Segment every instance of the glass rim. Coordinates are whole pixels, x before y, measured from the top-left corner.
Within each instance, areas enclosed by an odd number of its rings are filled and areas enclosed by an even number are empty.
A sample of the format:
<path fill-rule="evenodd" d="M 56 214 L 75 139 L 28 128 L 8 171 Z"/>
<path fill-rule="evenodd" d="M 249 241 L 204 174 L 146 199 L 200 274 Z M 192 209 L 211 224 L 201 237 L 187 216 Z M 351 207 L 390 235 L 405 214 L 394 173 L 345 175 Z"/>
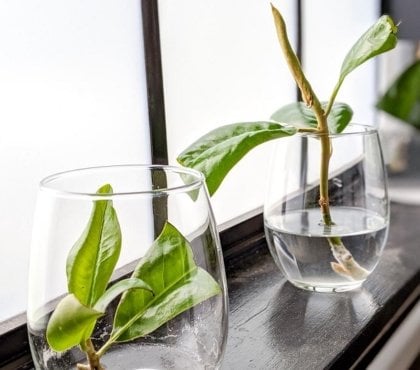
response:
<path fill-rule="evenodd" d="M 113 165 L 105 165 L 76 168 L 51 174 L 43 178 L 39 183 L 39 187 L 41 191 L 45 191 L 53 194 L 58 197 L 87 198 L 95 200 L 102 200 L 120 197 L 137 196 L 158 196 L 175 193 L 185 193 L 197 189 L 201 186 L 205 185 L 205 176 L 200 172 L 193 169 L 179 166 L 159 164 L 115 164 Z M 69 190 L 62 189 L 54 185 L 55 181 L 78 174 L 89 173 L 96 171 L 105 171 L 120 170 L 122 169 L 147 170 L 151 172 L 153 170 L 161 170 L 165 172 L 170 172 L 193 177 L 192 181 L 182 185 L 170 186 L 155 189 L 114 192 L 111 194 L 99 194 L 95 192 L 89 192 Z"/>
<path fill-rule="evenodd" d="M 357 135 L 368 135 L 377 134 L 379 130 L 375 127 L 370 125 L 350 122 L 346 127 L 343 132 L 339 133 L 328 133 L 306 132 L 298 132 L 291 137 L 295 136 L 308 137 L 316 137 L 327 136 L 331 138 L 337 138 L 346 136 Z M 346 131 L 347 127 L 358 128 L 354 131 Z"/>

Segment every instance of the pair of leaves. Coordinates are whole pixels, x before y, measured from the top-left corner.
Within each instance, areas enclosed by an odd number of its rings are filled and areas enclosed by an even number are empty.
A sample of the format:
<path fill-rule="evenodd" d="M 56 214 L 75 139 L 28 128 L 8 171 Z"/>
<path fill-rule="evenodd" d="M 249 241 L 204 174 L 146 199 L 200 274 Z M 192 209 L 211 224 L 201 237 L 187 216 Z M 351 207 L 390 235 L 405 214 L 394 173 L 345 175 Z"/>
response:
<path fill-rule="evenodd" d="M 180 164 L 200 171 L 204 174 L 210 195 L 213 195 L 231 169 L 252 149 L 259 145 L 271 140 L 292 135 L 302 129 L 308 128 L 313 129 L 317 127 L 316 118 L 312 111 L 302 103 L 293 103 L 276 111 L 271 118 L 278 122 L 266 122 L 238 123 L 220 127 L 201 137 L 180 154 L 177 159 Z M 341 133 L 352 119 L 352 109 L 344 103 L 333 103 L 340 87 L 346 76 L 357 67 L 373 57 L 389 50 L 395 46 L 397 40 L 395 34 L 397 29 L 390 17 L 382 16 L 356 43 L 351 49 L 344 60 L 337 85 L 329 102 L 322 104 L 327 115 L 329 129 L 331 133 Z M 277 9 L 273 8 L 274 20 L 278 23 L 282 18 Z"/>
<path fill-rule="evenodd" d="M 220 286 L 205 270 L 195 264 L 191 247 L 188 242 L 178 230 L 171 223 L 166 223 L 162 232 L 152 245 L 133 273 L 132 277 L 143 280 L 154 290 L 154 296 L 145 290 L 133 290 L 125 292 L 120 302 L 115 316 L 113 332 L 110 337 L 118 341 L 128 341 L 145 335 L 153 331 L 182 312 L 215 295 L 221 293 Z"/>
<path fill-rule="evenodd" d="M 184 166 L 196 169 L 204 174 L 210 195 L 214 194 L 230 170 L 252 149 L 261 144 L 271 140 L 293 135 L 301 128 L 316 128 L 317 124 L 315 116 L 311 109 L 302 103 L 292 103 L 276 111 L 271 118 L 275 121 L 238 123 L 223 126 L 211 131 L 199 139 L 178 156 L 177 161 Z M 332 133 L 341 133 L 350 121 L 352 116 L 352 109 L 344 103 L 335 103 L 328 120 L 329 127 Z M 278 122 L 289 122 L 288 126 Z"/>
<path fill-rule="evenodd" d="M 407 68 L 402 73 L 390 87 L 377 104 L 378 108 L 420 129 L 420 61 L 416 61 Z"/>
<path fill-rule="evenodd" d="M 220 286 L 207 272 L 195 264 L 191 247 L 188 242 L 173 225 L 166 223 L 160 235 L 154 242 L 135 270 L 132 277 L 120 281 L 106 289 L 119 255 L 121 246 L 121 234 L 117 217 L 110 200 L 96 200 L 94 204 L 91 217 L 85 230 L 69 254 L 67 264 L 69 294 L 60 301 L 50 318 L 47 329 L 47 339 L 51 348 L 57 351 L 63 351 L 80 344 L 83 348 L 85 342 L 91 335 L 97 319 L 104 314 L 107 306 L 118 296 L 123 293 L 114 318 L 114 326 L 110 341 L 128 341 L 146 335 L 189 308 L 221 292 Z M 113 191 L 108 184 L 98 190 L 98 194 L 107 194 Z"/>

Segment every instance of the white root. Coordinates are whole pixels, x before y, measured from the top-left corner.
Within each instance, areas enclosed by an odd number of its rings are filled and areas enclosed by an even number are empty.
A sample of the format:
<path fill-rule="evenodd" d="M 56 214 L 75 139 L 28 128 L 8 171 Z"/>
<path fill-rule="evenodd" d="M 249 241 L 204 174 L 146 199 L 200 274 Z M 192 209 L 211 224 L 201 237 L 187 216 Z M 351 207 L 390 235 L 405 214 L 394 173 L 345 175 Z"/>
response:
<path fill-rule="evenodd" d="M 332 253 L 337 262 L 331 262 L 331 266 L 334 271 L 338 274 L 352 280 L 364 280 L 369 275 L 369 271 L 360 266 L 355 260 L 352 255 L 343 244 L 340 239 L 336 238 L 328 238 Z"/>

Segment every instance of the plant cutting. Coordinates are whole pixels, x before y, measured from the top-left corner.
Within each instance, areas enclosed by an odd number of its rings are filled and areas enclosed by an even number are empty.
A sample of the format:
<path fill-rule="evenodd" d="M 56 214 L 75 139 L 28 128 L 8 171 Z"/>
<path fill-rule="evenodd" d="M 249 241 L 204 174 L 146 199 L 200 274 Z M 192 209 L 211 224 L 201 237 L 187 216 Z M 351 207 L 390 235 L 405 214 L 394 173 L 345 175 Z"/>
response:
<path fill-rule="evenodd" d="M 420 128 L 420 112 L 419 108 L 420 104 L 420 55 L 418 59 L 411 64 L 405 69 L 401 73 L 386 91 L 377 104 L 377 108 L 385 112 L 418 129 Z"/>
<path fill-rule="evenodd" d="M 375 106 L 380 110 L 390 116 L 383 123 L 391 122 L 394 126 L 396 130 L 401 129 L 402 133 L 399 137 L 395 137 L 395 132 L 391 129 L 386 130 L 385 123 L 383 132 L 384 142 L 384 146 L 388 154 L 387 164 L 390 175 L 390 190 L 391 198 L 395 201 L 411 204 L 418 203 L 419 176 L 418 165 L 419 132 L 420 126 L 420 45 L 418 45 L 415 60 L 406 67 L 402 71 L 388 87 Z M 394 121 L 390 120 L 393 116 Z"/>
<path fill-rule="evenodd" d="M 411 126 L 419 130 L 420 126 L 420 47 L 417 47 L 416 60 L 405 68 L 387 89 L 376 105 L 378 109 L 397 119 L 407 126 Z M 395 151 L 397 154 L 391 157 L 389 161 L 389 168 L 391 173 L 404 172 L 411 162 L 407 152 L 410 148 L 409 142 L 414 140 L 412 135 L 407 134 L 412 138 L 401 139 L 397 140 L 397 148 Z M 395 146 L 394 140 L 392 145 Z"/>
<path fill-rule="evenodd" d="M 339 224 L 335 221 L 330 205 L 329 181 L 330 175 L 330 162 L 335 150 L 332 144 L 333 139 L 344 135 L 352 117 L 352 110 L 348 104 L 336 102 L 336 97 L 346 77 L 359 66 L 368 60 L 395 47 L 397 40 L 396 36 L 397 28 L 389 16 L 384 15 L 362 35 L 346 55 L 342 64 L 338 80 L 328 101 L 324 102 L 319 99 L 305 75 L 298 59 L 290 44 L 284 20 L 280 12 L 272 5 L 272 11 L 279 41 L 284 57 L 300 91 L 303 101 L 289 104 L 279 109 L 272 115 L 270 120 L 230 124 L 217 128 L 200 138 L 181 153 L 177 159 L 180 164 L 202 171 L 205 175 L 210 194 L 214 194 L 230 170 L 252 149 L 259 145 L 274 139 L 296 136 L 315 138 L 319 151 L 318 206 L 320 210 L 320 220 L 321 230 L 317 236 L 327 243 L 334 259 L 330 264 L 330 269 L 342 278 L 359 283 L 366 279 L 370 272 L 357 261 L 343 242 L 342 231 L 337 231 Z M 280 239 L 285 254 L 292 255 L 290 247 L 283 244 L 296 243 L 296 240 L 289 242 Z M 287 266 L 281 262 L 282 270 L 287 270 Z M 292 263 L 296 265 L 299 261 L 292 258 Z M 310 231 L 306 237 L 313 237 Z M 284 234 L 291 234 L 288 230 Z M 298 166 L 295 171 L 299 171 Z"/>
<path fill-rule="evenodd" d="M 88 223 L 68 254 L 66 264 L 66 270 L 68 293 L 60 299 L 48 320 L 45 335 L 49 348 L 57 353 L 67 352 L 77 347 L 86 354 L 86 362 L 78 361 L 77 368 L 83 370 L 102 370 L 106 368 L 102 363 L 103 356 L 114 346 L 132 342 L 147 335 L 187 310 L 223 292 L 220 285 L 205 269 L 197 265 L 194 259 L 192 246 L 174 225 L 166 221 L 161 232 L 142 258 L 138 261 L 130 277 L 126 274 L 111 283 L 122 249 L 122 232 L 116 210 L 109 196 L 113 196 L 113 189 L 108 183 L 98 188 Z M 112 315 L 112 327 L 99 332 L 97 323 L 103 318 Z M 64 366 L 64 362 L 56 365 L 45 365 L 52 368 Z M 120 361 L 117 366 L 125 367 L 124 363 Z"/>

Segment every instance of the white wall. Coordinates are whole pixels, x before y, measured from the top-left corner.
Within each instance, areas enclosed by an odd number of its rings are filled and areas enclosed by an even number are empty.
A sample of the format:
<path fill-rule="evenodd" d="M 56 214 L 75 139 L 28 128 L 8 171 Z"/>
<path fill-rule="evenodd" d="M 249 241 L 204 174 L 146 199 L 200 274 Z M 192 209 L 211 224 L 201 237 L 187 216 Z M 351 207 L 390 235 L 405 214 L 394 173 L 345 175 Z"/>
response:
<path fill-rule="evenodd" d="M 142 39 L 140 2 L 136 0 L 115 1 L 111 0 L 70 1 L 40 0 L 1 0 L 0 5 L 0 167 L 0 201 L 2 212 L 0 220 L 1 251 L 0 264 L 0 321 L 26 309 L 28 258 L 32 221 L 38 181 L 49 173 L 80 167 L 108 164 L 149 162 L 149 141 Z"/>

